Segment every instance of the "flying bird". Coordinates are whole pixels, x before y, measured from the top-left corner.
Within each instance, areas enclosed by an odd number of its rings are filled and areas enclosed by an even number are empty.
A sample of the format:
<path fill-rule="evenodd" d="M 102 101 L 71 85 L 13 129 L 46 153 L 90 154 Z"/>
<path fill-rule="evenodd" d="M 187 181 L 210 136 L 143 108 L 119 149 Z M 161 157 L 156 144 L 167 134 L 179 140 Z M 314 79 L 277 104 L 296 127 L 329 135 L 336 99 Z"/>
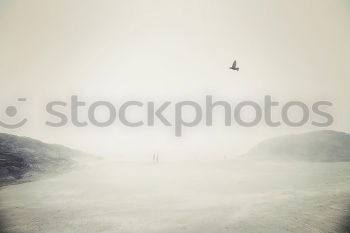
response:
<path fill-rule="evenodd" d="M 237 67 L 237 65 L 236 60 L 235 60 L 230 68 L 231 69 L 237 71 L 239 71 L 239 67 Z"/>

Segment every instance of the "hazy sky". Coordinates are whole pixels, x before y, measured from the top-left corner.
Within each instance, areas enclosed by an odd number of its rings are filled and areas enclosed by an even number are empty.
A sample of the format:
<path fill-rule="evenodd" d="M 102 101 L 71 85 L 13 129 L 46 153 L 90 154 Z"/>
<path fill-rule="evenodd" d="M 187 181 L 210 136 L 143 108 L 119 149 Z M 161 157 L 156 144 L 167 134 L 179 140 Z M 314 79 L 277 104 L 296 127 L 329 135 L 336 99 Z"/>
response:
<path fill-rule="evenodd" d="M 223 120 L 217 115 L 216 126 L 211 128 L 201 127 L 185 130 L 183 138 L 176 138 L 172 129 L 162 126 L 153 128 L 145 127 L 131 129 L 116 124 L 103 130 L 95 127 L 77 128 L 70 125 L 59 129 L 47 127 L 44 123 L 48 118 L 43 106 L 51 100 L 68 100 L 71 95 L 75 94 L 85 101 L 109 100 L 117 105 L 126 100 L 157 101 L 204 100 L 206 94 L 212 94 L 215 99 L 236 102 L 243 99 L 262 100 L 264 95 L 272 95 L 274 99 L 284 101 L 297 99 L 310 103 L 320 100 L 334 101 L 332 112 L 336 120 L 331 128 L 349 132 L 350 122 L 349 66 L 350 58 L 350 2 L 345 0 L 286 1 L 206 0 L 151 1 L 135 0 L 122 1 L 62 0 L 50 1 L 42 0 L 12 1 L 0 0 L 0 51 L 1 119 L 10 121 L 4 113 L 7 105 L 16 105 L 19 109 L 18 118 L 27 117 L 30 122 L 18 130 L 0 130 L 8 133 L 28 136 L 93 152 L 104 154 L 122 155 L 126 157 L 144 157 L 156 152 L 171 158 L 232 155 L 243 152 L 264 138 L 284 134 L 318 129 L 308 126 L 295 129 L 286 127 L 270 128 L 263 125 L 248 129 L 236 126 L 222 127 Z M 235 73 L 228 68 L 236 58 L 241 70 Z M 27 97 L 27 103 L 16 103 L 17 97 Z"/>

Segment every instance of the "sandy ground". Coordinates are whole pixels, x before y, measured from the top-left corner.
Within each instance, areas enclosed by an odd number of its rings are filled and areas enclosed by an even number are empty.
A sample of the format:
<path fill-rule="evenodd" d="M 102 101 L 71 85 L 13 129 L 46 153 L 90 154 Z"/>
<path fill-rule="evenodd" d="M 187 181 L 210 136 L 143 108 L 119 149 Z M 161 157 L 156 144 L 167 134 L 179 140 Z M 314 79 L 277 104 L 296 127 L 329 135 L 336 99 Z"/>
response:
<path fill-rule="evenodd" d="M 198 162 L 128 163 L 102 162 L 93 166 L 73 171 L 60 176 L 34 182 L 4 187 L 0 191 L 0 208 L 2 231 L 12 233 L 69 233 L 73 232 L 110 233 L 266 233 L 296 232 L 300 233 L 327 232 L 346 232 L 342 225 L 347 224 L 350 206 L 350 163 L 281 163 L 234 161 Z"/>

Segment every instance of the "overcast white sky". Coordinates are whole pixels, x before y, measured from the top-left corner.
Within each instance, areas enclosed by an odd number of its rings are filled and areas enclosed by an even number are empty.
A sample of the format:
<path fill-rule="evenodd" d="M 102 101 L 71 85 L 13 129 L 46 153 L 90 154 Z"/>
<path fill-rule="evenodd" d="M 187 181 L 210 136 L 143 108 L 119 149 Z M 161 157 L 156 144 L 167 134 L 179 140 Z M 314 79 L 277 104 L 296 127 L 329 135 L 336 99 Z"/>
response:
<path fill-rule="evenodd" d="M 184 137 L 175 138 L 173 130 L 165 127 L 148 128 L 144 127 L 133 129 L 115 125 L 102 130 L 95 127 L 77 128 L 70 125 L 58 129 L 46 127 L 44 123 L 48 118 L 44 110 L 45 104 L 51 100 L 68 100 L 71 95 L 76 94 L 86 101 L 109 100 L 117 105 L 126 100 L 178 101 L 187 99 L 203 101 L 207 94 L 234 103 L 243 99 L 262 100 L 265 94 L 272 95 L 274 99 L 284 101 L 297 99 L 310 103 L 320 100 L 334 101 L 332 112 L 336 120 L 331 129 L 349 132 L 350 122 L 349 66 L 350 58 L 350 2 L 343 0 L 298 0 L 294 1 L 280 0 L 253 1 L 239 0 L 200 0 L 156 1 L 130 0 L 126 1 L 110 0 L 98 1 L 86 0 L 76 1 L 66 0 L 48 1 L 44 0 L 12 1 L 0 0 L 0 108 L 2 121 L 16 121 L 5 117 L 4 111 L 8 105 L 16 105 L 19 109 L 18 118 L 27 117 L 30 122 L 18 130 L 0 130 L 7 133 L 29 136 L 49 142 L 62 144 L 84 150 L 102 154 L 122 155 L 128 157 L 145 157 L 157 152 L 170 158 L 231 155 L 244 152 L 262 139 L 273 136 L 318 129 L 309 126 L 296 129 L 288 128 L 269 128 L 264 125 L 249 129 L 236 126 L 223 127 L 219 115 L 216 127 L 210 128 L 200 127 L 184 131 Z M 235 73 L 228 69 L 235 57 L 241 70 Z M 16 103 L 17 97 L 27 97 L 27 103 Z"/>

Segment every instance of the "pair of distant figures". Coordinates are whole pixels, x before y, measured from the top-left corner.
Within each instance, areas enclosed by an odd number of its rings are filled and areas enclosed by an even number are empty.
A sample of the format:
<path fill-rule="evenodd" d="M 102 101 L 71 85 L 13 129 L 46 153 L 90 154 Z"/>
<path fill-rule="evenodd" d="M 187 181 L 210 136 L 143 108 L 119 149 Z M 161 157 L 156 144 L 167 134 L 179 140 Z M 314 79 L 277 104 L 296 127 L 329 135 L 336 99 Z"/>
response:
<path fill-rule="evenodd" d="M 159 160 L 159 154 L 153 154 L 153 162 L 157 162 L 158 164 Z"/>

